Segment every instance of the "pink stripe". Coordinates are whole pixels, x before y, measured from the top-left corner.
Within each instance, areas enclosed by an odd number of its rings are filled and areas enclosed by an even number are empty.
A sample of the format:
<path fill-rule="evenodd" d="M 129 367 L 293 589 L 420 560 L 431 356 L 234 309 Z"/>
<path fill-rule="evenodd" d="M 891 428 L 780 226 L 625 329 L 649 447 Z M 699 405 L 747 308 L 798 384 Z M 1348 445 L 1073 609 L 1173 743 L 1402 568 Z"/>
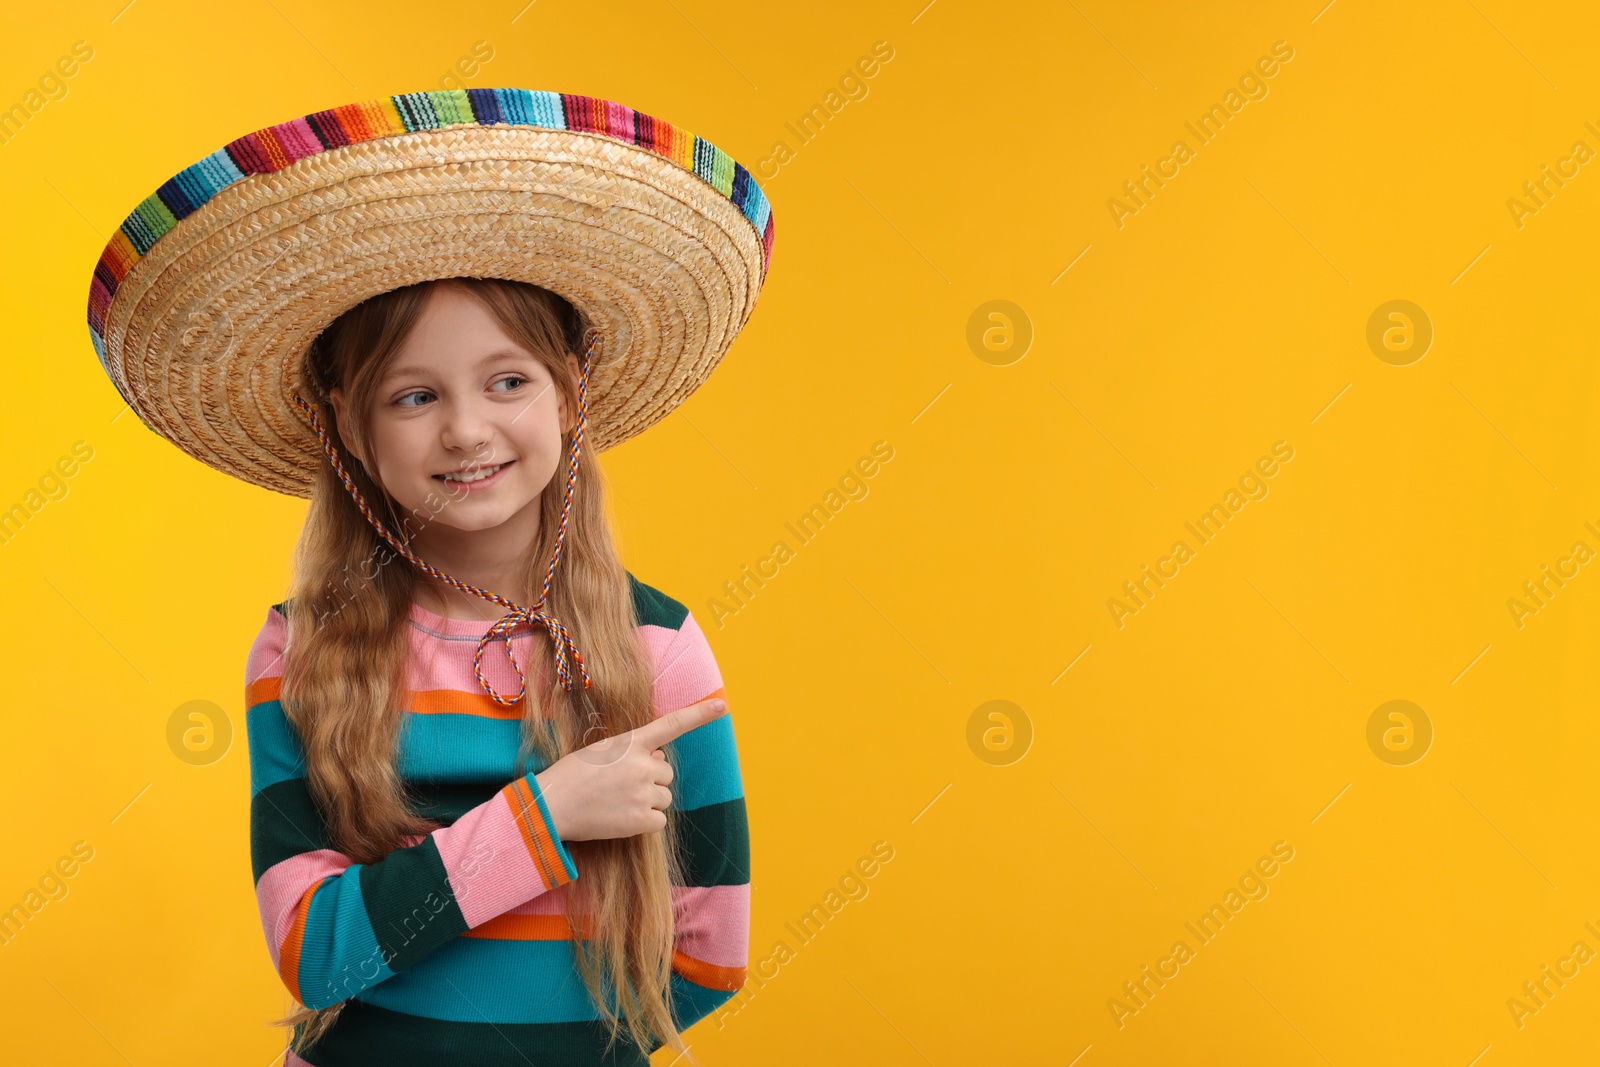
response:
<path fill-rule="evenodd" d="M 89 308 L 103 326 L 105 310 L 109 307 L 112 298 L 112 294 L 98 274 L 92 277 Z"/>
<path fill-rule="evenodd" d="M 290 931 L 296 906 L 307 889 L 321 878 L 341 873 L 351 865 L 350 858 L 333 850 L 322 849 L 299 854 L 280 861 L 264 873 L 257 886 L 258 907 L 274 966 L 278 965 L 281 945 Z"/>
<path fill-rule="evenodd" d="M 658 716 L 697 702 L 724 685 L 718 666 L 704 635 L 692 613 L 686 616 L 673 644 L 659 652 L 653 650 L 655 679 L 653 689 L 653 709 Z M 656 637 L 646 634 L 647 641 L 654 642 Z M 643 630 L 660 629 L 645 626 Z"/>
<path fill-rule="evenodd" d="M 434 831 L 435 841 L 468 928 L 474 928 L 547 890 L 506 799 L 498 794 L 491 800 L 469 811 L 450 826 Z"/>
<path fill-rule="evenodd" d="M 654 625 L 641 625 L 636 629 L 658 671 L 665 654 L 677 638 L 679 631 L 665 627 Z"/>
<path fill-rule="evenodd" d="M 324 150 L 321 142 L 305 118 L 301 117 L 294 120 L 271 127 L 280 145 L 291 162 Z"/>
<path fill-rule="evenodd" d="M 285 1057 L 282 1067 L 315 1067 L 311 1063 L 294 1054 L 292 1050 L 286 1049 Z"/>
<path fill-rule="evenodd" d="M 411 654 L 406 665 L 408 687 L 414 690 L 453 689 L 478 695 L 483 692 L 473 672 L 473 659 L 477 646 L 476 638 L 464 640 L 443 640 L 413 626 L 410 631 Z M 515 692 L 518 677 L 506 659 L 503 641 L 496 639 L 483 655 L 483 671 L 498 692 Z M 529 675 L 529 686 L 539 686 L 544 675 L 542 664 L 536 663 L 532 671 L 529 666 L 535 635 L 549 641 L 542 630 L 538 634 L 524 633 L 513 636 L 512 646 L 518 662 Z"/>
<path fill-rule="evenodd" d="M 552 890 L 540 894 L 529 900 L 507 910 L 504 914 L 527 915 L 562 915 L 566 913 L 569 890 L 572 883 L 569 882 Z"/>
<path fill-rule="evenodd" d="M 604 101 L 607 132 L 617 137 L 633 141 L 635 137 L 634 109 L 612 101 Z"/>
<path fill-rule="evenodd" d="M 676 928 L 674 946 L 693 958 L 720 966 L 747 967 L 750 923 L 750 886 L 745 884 L 707 887 L 674 886 L 672 890 Z"/>
<path fill-rule="evenodd" d="M 276 610 L 269 608 L 266 623 L 258 634 L 249 652 L 245 672 L 245 684 L 249 685 L 263 677 L 281 676 L 283 672 L 282 653 L 286 643 L 286 619 Z"/>

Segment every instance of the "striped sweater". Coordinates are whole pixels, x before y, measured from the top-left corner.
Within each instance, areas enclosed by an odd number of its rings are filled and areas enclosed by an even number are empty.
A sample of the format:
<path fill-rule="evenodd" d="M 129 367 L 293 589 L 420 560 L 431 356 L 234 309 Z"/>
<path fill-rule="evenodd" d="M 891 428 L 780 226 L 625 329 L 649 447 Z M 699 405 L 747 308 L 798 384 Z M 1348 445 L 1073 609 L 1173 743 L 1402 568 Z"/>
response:
<path fill-rule="evenodd" d="M 397 764 L 416 811 L 445 825 L 426 836 L 414 836 L 376 863 L 360 864 L 335 849 L 307 785 L 302 744 L 280 701 L 287 604 L 272 607 L 247 659 L 246 682 L 253 871 L 260 915 L 271 959 L 287 989 L 310 1008 L 347 1002 L 334 1027 L 301 1058 L 290 1051 L 284 1065 L 496 1065 L 648 1064 L 646 1053 L 621 1035 L 609 1058 L 602 1058 L 606 1030 L 582 983 L 564 915 L 569 882 L 582 875 L 556 834 L 534 775 L 543 765 L 515 765 L 521 712 L 499 707 L 483 693 L 472 672 L 473 653 L 490 623 L 447 619 L 414 604 Z M 673 808 L 688 857 L 684 886 L 673 886 L 675 932 L 671 982 L 674 1013 L 681 1031 L 728 1001 L 746 980 L 750 902 L 748 830 L 731 711 L 665 746 L 674 767 Z M 640 639 L 653 661 L 653 710 L 657 716 L 725 692 L 718 667 L 698 622 L 686 607 L 629 575 Z M 503 654 L 483 657 L 483 670 L 498 691 L 515 690 L 516 679 Z M 519 662 L 528 663 L 537 632 L 513 638 Z"/>

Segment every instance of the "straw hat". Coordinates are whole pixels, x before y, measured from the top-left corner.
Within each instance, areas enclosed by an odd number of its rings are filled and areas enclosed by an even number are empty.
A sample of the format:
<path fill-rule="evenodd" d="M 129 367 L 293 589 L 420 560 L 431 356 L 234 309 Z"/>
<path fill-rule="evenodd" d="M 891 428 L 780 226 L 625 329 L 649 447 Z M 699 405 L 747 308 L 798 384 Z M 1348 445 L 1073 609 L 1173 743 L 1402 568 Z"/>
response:
<path fill-rule="evenodd" d="M 602 336 L 590 380 L 589 447 L 597 452 L 632 437 L 668 414 L 708 377 L 750 315 L 765 278 L 774 236 L 770 205 L 748 170 L 695 134 L 611 101 L 517 88 L 411 92 L 335 108 L 248 133 L 175 175 L 131 213 L 101 254 L 90 289 L 88 320 L 96 351 L 123 398 L 152 429 L 213 468 L 279 492 L 307 497 L 323 450 L 291 396 L 313 394 L 300 377 L 302 355 L 314 338 L 341 313 L 371 296 L 417 282 L 456 276 L 505 278 L 541 285 L 569 299 Z"/>

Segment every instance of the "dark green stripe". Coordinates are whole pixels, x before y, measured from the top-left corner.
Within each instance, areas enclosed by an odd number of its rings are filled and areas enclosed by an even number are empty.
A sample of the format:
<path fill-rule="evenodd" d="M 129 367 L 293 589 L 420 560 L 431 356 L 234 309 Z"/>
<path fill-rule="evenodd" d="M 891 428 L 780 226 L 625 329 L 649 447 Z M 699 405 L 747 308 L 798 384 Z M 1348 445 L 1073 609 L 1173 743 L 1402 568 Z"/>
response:
<path fill-rule="evenodd" d="M 254 877 L 257 882 L 265 872 L 280 861 L 304 852 L 334 847 L 303 777 L 275 783 L 259 791 L 252 800 L 251 823 L 251 848 Z"/>
<path fill-rule="evenodd" d="M 696 886 L 747 884 L 749 880 L 749 857 L 747 815 L 743 798 L 688 811 L 674 809 L 683 847 L 688 854 L 687 884 Z M 491 798 L 504 785 L 411 784 L 412 806 L 426 817 L 450 825 L 468 811 Z"/>
<path fill-rule="evenodd" d="M 449 826 L 472 809 L 489 800 L 505 786 L 506 782 L 469 784 L 453 783 L 424 783 L 408 782 L 406 786 L 410 806 L 417 814 Z"/>
<path fill-rule="evenodd" d="M 390 968 L 398 973 L 428 955 L 468 929 L 434 839 L 430 836 L 413 846 L 395 849 L 377 863 L 359 867 L 360 888 L 371 926 Z"/>
<path fill-rule="evenodd" d="M 252 860 L 256 880 L 273 865 L 288 857 L 311 850 L 334 847 L 324 825 L 318 816 L 304 778 L 296 778 L 273 784 L 257 794 L 252 805 Z M 469 811 L 492 798 L 506 783 L 452 784 L 408 783 L 409 803 L 418 814 L 448 827 Z"/>
<path fill-rule="evenodd" d="M 627 572 L 638 625 L 653 625 L 675 630 L 680 629 L 689 610 L 681 603 L 636 579 L 631 572 Z"/>
<path fill-rule="evenodd" d="M 749 855 L 747 814 L 743 797 L 689 811 L 673 810 L 686 859 L 685 884 L 693 886 L 736 885 L 749 883 Z M 258 882 L 263 873 L 280 861 L 303 852 L 334 847 L 317 812 L 304 779 L 290 779 L 262 789 L 252 801 L 251 850 L 254 877 Z M 488 799 L 502 787 L 459 785 L 411 786 L 419 811 L 447 825 Z"/>
<path fill-rule="evenodd" d="M 672 1012 L 675 1024 L 681 1032 L 712 1013 L 735 996 L 735 992 L 708 988 L 697 985 L 676 972 L 672 972 L 670 979 L 672 990 Z"/>
<path fill-rule="evenodd" d="M 383 1009 L 353 998 L 347 1002 L 330 1031 L 303 1056 L 316 1067 L 370 1067 L 373 1063 L 393 1067 L 437 1067 L 442 1064 L 470 1063 L 475 1067 L 558 1067 L 562 1065 L 604 1065 L 608 1067 L 649 1067 L 649 1058 L 622 1034 L 609 1055 L 603 1055 L 607 1031 L 601 1022 L 519 1023 L 467 1023 L 429 1019 Z"/>
<path fill-rule="evenodd" d="M 433 837 L 412 846 L 395 850 L 378 863 L 359 867 L 360 888 L 372 928 L 394 971 L 400 971 L 467 929 Z M 258 883 L 265 871 L 285 859 L 304 852 L 334 847 L 303 778 L 279 782 L 258 792 L 252 802 L 251 848 L 254 877 Z"/>
<path fill-rule="evenodd" d="M 678 834 L 686 859 L 684 874 L 686 886 L 742 885 L 750 883 L 750 869 L 747 816 L 744 798 L 736 799 L 692 810 L 676 812 Z"/>

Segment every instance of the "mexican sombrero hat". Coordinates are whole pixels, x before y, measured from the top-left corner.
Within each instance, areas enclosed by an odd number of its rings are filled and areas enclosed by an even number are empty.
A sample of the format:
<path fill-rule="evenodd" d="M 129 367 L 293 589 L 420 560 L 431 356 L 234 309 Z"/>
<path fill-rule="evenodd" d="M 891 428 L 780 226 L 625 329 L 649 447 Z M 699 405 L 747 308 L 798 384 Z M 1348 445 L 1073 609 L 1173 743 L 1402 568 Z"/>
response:
<path fill-rule="evenodd" d="M 137 206 L 103 250 L 90 287 L 88 319 L 95 350 L 123 398 L 152 429 L 214 468 L 270 489 L 306 497 L 322 455 L 316 435 L 293 403 L 307 346 L 338 315 L 371 296 L 402 286 L 454 276 L 503 278 L 541 285 L 570 300 L 604 339 L 591 374 L 587 447 L 599 452 L 664 418 L 708 377 L 750 316 L 767 272 L 773 240 L 771 206 L 748 170 L 704 138 L 620 104 L 585 96 L 518 89 L 472 89 L 410 93 L 336 107 L 248 133 L 178 173 Z"/>

